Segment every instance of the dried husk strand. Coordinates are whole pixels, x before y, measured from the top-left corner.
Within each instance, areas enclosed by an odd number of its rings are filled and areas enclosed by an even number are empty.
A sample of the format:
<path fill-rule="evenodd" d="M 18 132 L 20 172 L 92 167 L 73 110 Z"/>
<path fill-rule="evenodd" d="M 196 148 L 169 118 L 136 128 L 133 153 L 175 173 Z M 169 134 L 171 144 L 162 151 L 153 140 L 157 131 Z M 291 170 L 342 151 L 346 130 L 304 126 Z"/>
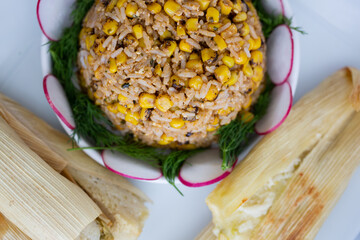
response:
<path fill-rule="evenodd" d="M 0 213 L 0 239 L 5 240 L 31 240 L 28 236 L 23 233 L 22 231 L 9 221 Z"/>
<path fill-rule="evenodd" d="M 39 156 L 32 152 L 2 117 L 0 120 L 0 212 L 23 232 L 32 239 L 75 239 L 86 226 L 101 214 L 100 210 L 94 202 L 78 187 L 63 177 L 43 161 Z"/>

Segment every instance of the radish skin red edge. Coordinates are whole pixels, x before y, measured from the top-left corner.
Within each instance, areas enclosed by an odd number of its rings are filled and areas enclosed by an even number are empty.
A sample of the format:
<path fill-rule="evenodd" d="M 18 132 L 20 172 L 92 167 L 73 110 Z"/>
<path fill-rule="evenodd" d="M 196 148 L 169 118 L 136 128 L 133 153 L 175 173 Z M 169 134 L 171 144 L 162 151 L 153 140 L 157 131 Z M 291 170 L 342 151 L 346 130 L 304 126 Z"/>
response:
<path fill-rule="evenodd" d="M 180 170 L 178 178 L 180 182 L 184 185 L 188 187 L 201 187 L 213 184 L 219 182 L 230 174 L 236 165 L 237 161 L 238 163 L 238 158 L 235 162 L 231 168 L 225 171 L 220 174 L 216 174 L 215 176 L 209 176 L 209 180 L 201 181 L 194 179 L 190 179 L 196 177 L 200 174 L 198 170 L 200 169 L 194 169 L 193 165 L 195 165 L 196 160 L 200 161 L 199 167 L 201 165 L 201 161 L 204 160 L 208 160 L 198 155 L 197 157 L 196 155 L 192 157 L 196 159 L 192 162 L 191 160 L 193 159 L 190 158 L 182 167 Z M 222 161 L 218 154 L 219 149 L 213 149 L 211 150 L 205 150 L 208 151 L 216 151 L 215 155 L 218 159 L 217 158 L 219 164 L 211 166 L 214 170 L 222 169 L 221 168 Z M 191 166 L 188 168 L 186 168 L 185 164 L 190 164 Z M 208 170 L 202 174 L 211 174 Z M 186 175 L 188 176 L 183 176 Z"/>
<path fill-rule="evenodd" d="M 255 124 L 255 132 L 259 135 L 265 135 L 270 133 L 277 129 L 285 120 L 290 113 L 293 101 L 292 89 L 289 83 L 285 82 L 284 84 L 277 86 L 272 90 L 271 99 L 272 99 L 268 108 L 268 111 L 264 117 Z M 282 100 L 284 102 L 278 102 Z"/>
<path fill-rule="evenodd" d="M 114 169 L 117 167 L 111 166 L 109 166 L 113 164 L 109 162 L 109 158 L 113 156 L 105 156 L 106 152 L 112 152 L 109 150 L 103 150 L 101 154 L 101 157 L 105 167 L 111 171 L 121 176 L 128 178 L 135 179 L 135 180 L 154 181 L 160 179 L 163 175 L 160 169 L 154 169 L 156 168 L 150 166 L 143 162 L 140 164 L 142 165 L 135 164 L 130 167 L 125 166 L 124 168 L 126 169 L 130 169 L 135 172 L 139 172 L 140 168 L 139 167 L 148 172 L 151 170 L 148 170 L 152 168 L 153 172 L 149 174 L 154 176 L 135 176 L 134 174 L 124 173 L 125 172 L 118 170 L 120 169 Z M 124 160 L 128 156 L 124 156 L 124 159 L 117 157 L 115 160 L 120 162 L 123 161 L 124 165 L 126 165 Z M 136 161 L 141 161 L 137 159 L 133 159 L 129 161 L 133 161 L 132 164 Z M 137 171 L 133 169 L 138 168 Z"/>
<path fill-rule="evenodd" d="M 72 114 L 71 109 L 68 103 L 65 93 L 57 79 L 54 75 L 50 74 L 49 74 L 44 77 L 43 82 L 43 88 L 45 96 L 50 106 L 58 117 L 69 129 L 74 130 L 75 128 L 75 122 L 73 118 L 72 119 Z M 57 81 L 55 88 L 49 91 L 49 88 L 48 83 L 49 79 L 53 79 L 53 81 Z M 52 91 L 57 91 L 57 96 L 54 97 L 55 92 Z M 64 115 L 60 110 L 58 109 L 62 109 L 62 111 L 64 111 Z M 61 103 L 62 107 L 58 108 Z M 67 114 L 67 117 L 63 116 Z M 65 113 L 66 110 L 67 113 Z"/>
<path fill-rule="evenodd" d="M 293 35 L 292 31 L 288 25 L 282 24 L 275 28 L 271 34 L 268 39 L 268 49 L 267 53 L 268 61 L 268 73 L 272 81 L 276 85 L 280 85 L 286 82 L 291 74 L 293 68 L 294 56 L 294 44 Z M 287 61 L 289 63 L 287 67 L 286 65 Z"/>
<path fill-rule="evenodd" d="M 63 30 L 67 27 L 71 26 L 72 20 L 70 16 L 72 11 L 75 0 L 38 0 L 36 10 L 37 19 L 41 30 L 46 37 L 51 41 L 58 41 L 60 38 Z"/>

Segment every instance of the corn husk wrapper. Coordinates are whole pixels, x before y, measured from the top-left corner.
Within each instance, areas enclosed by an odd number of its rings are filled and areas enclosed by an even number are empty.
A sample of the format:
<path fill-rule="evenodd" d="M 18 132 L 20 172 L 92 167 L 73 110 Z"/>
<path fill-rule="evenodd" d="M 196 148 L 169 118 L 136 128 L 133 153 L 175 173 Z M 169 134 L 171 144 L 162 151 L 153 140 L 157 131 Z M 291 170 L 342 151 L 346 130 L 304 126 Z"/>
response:
<path fill-rule="evenodd" d="M 0 117 L 0 212 L 23 232 L 32 239 L 75 239 L 87 225 L 100 215 L 101 211 L 97 206 L 80 188 L 69 181 L 56 172 L 37 155 L 31 151 L 4 119 Z"/>
<path fill-rule="evenodd" d="M 283 125 L 274 132 L 264 137 L 249 154 L 224 181 L 222 181 L 208 197 L 206 201 L 213 215 L 213 223 L 220 229 L 227 229 L 228 220 L 239 208 L 271 179 L 278 174 L 284 172 L 296 161 L 300 161 L 300 168 L 308 165 L 303 161 L 310 161 L 307 155 L 319 154 L 329 148 L 330 144 L 346 126 L 349 120 L 353 118 L 360 102 L 360 83 L 359 72 L 355 69 L 345 67 L 323 82 L 315 89 L 305 96 L 293 107 L 292 111 Z M 327 215 L 335 202 L 347 184 L 348 178 L 339 176 L 337 185 L 334 181 L 328 188 L 337 189 L 338 195 L 326 195 L 326 191 L 315 188 L 328 198 L 322 198 L 323 209 L 327 205 L 326 211 L 311 212 L 312 217 L 317 220 L 308 229 L 307 235 L 311 231 L 316 232 Z M 263 222 L 259 228 L 259 235 L 253 239 L 287 239 L 279 237 L 279 231 L 283 233 L 294 229 L 282 229 L 277 225 L 272 225 L 272 220 L 277 218 L 281 219 L 291 225 L 292 221 L 287 215 L 283 215 L 279 212 L 266 215 L 267 223 Z M 348 155 L 343 158 L 334 159 L 334 163 L 327 165 L 328 170 L 336 171 L 337 164 L 346 167 L 348 172 L 352 171 L 358 160 L 352 160 L 353 155 Z M 307 174 L 312 177 L 307 181 L 324 181 L 328 176 L 325 172 L 315 174 L 317 169 L 324 168 L 324 166 L 320 166 L 320 156 L 315 164 L 319 164 L 317 167 L 307 168 Z M 294 199 L 290 193 L 281 202 L 284 210 L 289 202 Z M 275 233 L 274 238 L 265 237 L 266 224 Z M 296 221 L 300 221 L 300 215 L 303 219 L 310 215 L 299 213 L 299 209 L 292 214 L 299 216 Z M 302 185 L 293 185 L 291 189 L 296 189 L 309 190 Z M 342 151 L 340 145 L 336 145 L 339 156 Z M 350 165 L 346 165 L 347 161 L 353 161 Z M 275 199 L 276 204 L 281 200 Z M 312 204 L 308 198 L 308 205 Z M 209 229 L 204 233 L 210 233 Z M 339 184 L 342 188 L 337 188 Z M 276 231 L 277 226 L 280 230 Z M 351 137 L 355 140 L 355 136 Z"/>
<path fill-rule="evenodd" d="M 71 176 L 76 178 L 76 171 L 80 171 L 84 174 L 88 174 L 101 179 L 111 184 L 114 184 L 121 188 L 131 192 L 148 202 L 151 201 L 144 193 L 135 187 L 122 177 L 109 171 L 105 168 L 101 166 L 89 157 L 81 150 L 69 151 L 67 150 L 74 147 L 70 138 L 66 135 L 53 128 L 44 121 L 22 106 L 0 93 L 0 113 L 8 123 L 17 133 L 22 139 L 26 139 L 26 143 L 30 142 L 29 147 L 35 152 L 40 155 L 44 150 L 44 148 L 48 149 L 50 153 L 42 156 L 43 159 L 57 170 L 64 171 L 63 173 L 67 178 Z M 57 163 L 61 163 L 58 167 L 54 167 Z M 68 169 L 64 169 L 66 165 Z M 53 159 L 55 155 L 56 160 Z"/>
<path fill-rule="evenodd" d="M 56 148 L 44 139 L 42 135 L 38 135 L 39 130 L 45 126 L 38 121 L 32 121 L 32 117 L 34 114 L 24 108 L 19 108 L 17 103 L 12 100 L 1 94 L 0 95 L 0 114 L 6 121 L 17 133 L 26 144 L 43 159 L 54 169 L 58 172 L 63 171 L 67 163 L 65 159 L 58 153 Z M 46 128 L 41 131 L 45 132 L 49 129 Z"/>
<path fill-rule="evenodd" d="M 25 234 L 13 224 L 9 221 L 0 213 L 0 239 L 5 240 L 32 240 Z"/>

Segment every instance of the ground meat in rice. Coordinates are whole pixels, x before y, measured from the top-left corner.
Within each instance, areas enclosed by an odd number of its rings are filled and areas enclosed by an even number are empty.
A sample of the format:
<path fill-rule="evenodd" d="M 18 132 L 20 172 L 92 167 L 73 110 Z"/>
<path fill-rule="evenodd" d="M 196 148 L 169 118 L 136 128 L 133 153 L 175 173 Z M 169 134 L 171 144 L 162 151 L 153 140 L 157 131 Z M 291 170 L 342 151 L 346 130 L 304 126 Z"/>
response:
<path fill-rule="evenodd" d="M 118 130 L 132 133 L 136 139 L 150 145 L 186 149 L 208 146 L 217 139 L 216 130 L 236 118 L 239 112 L 246 111 L 259 95 L 265 70 L 265 45 L 260 23 L 255 10 L 250 1 L 234 0 L 200 0 L 190 1 L 182 0 L 154 1 L 132 0 L 98 0 L 93 6 L 84 20 L 80 36 L 80 49 L 78 55 L 78 65 L 80 69 L 80 84 L 90 97 L 104 112 Z"/>

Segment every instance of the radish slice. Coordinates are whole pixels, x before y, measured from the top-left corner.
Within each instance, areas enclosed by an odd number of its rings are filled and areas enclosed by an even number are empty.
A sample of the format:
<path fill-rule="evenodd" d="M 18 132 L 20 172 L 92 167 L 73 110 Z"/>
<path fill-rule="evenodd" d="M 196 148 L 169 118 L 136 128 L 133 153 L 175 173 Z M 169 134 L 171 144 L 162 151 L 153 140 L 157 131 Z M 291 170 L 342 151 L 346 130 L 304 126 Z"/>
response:
<path fill-rule="evenodd" d="M 286 0 L 261 0 L 261 3 L 267 13 L 268 13 L 275 16 L 280 15 L 280 14 L 288 18 L 291 18 L 292 14 L 292 12 L 288 1 Z"/>
<path fill-rule="evenodd" d="M 127 156 L 115 151 L 107 150 L 102 151 L 102 159 L 106 167 L 113 172 L 122 176 L 129 178 L 140 180 L 146 180 L 150 181 L 152 180 L 156 180 L 162 177 L 162 173 L 161 170 L 150 165 L 143 161 Z"/>
<path fill-rule="evenodd" d="M 290 112 L 293 98 L 292 94 L 291 85 L 286 81 L 283 85 L 277 86 L 272 90 L 271 97 L 271 101 L 269 106 L 267 112 L 264 117 L 255 124 L 255 132 L 260 135 L 264 135 L 269 133 L 273 131 L 279 127 L 283 123 Z"/>
<path fill-rule="evenodd" d="M 56 41 L 60 39 L 62 33 L 65 28 L 71 26 L 72 21 L 71 14 L 75 1 L 76 0 L 38 0 L 37 7 L 37 18 L 41 29 L 44 35 L 51 41 Z"/>
<path fill-rule="evenodd" d="M 267 43 L 267 55 L 268 69 L 268 73 L 271 79 L 274 84 L 278 85 L 282 84 L 287 81 L 292 71 L 294 58 L 294 44 L 293 35 L 291 29 L 286 25 L 281 25 L 276 27 L 269 37 Z"/>
<path fill-rule="evenodd" d="M 43 87 L 46 98 L 50 106 L 58 117 L 66 126 L 72 130 L 75 129 L 75 123 L 70 106 L 67 99 L 66 95 L 61 85 L 55 76 L 49 74 L 43 78 Z"/>
<path fill-rule="evenodd" d="M 230 174 L 235 164 L 234 164 L 232 168 L 225 171 L 221 170 L 222 160 L 219 154 L 219 149 L 210 149 L 193 156 L 188 159 L 185 163 L 180 170 L 178 178 L 179 178 L 180 182 L 189 187 L 200 187 L 213 184 L 223 179 Z"/>

